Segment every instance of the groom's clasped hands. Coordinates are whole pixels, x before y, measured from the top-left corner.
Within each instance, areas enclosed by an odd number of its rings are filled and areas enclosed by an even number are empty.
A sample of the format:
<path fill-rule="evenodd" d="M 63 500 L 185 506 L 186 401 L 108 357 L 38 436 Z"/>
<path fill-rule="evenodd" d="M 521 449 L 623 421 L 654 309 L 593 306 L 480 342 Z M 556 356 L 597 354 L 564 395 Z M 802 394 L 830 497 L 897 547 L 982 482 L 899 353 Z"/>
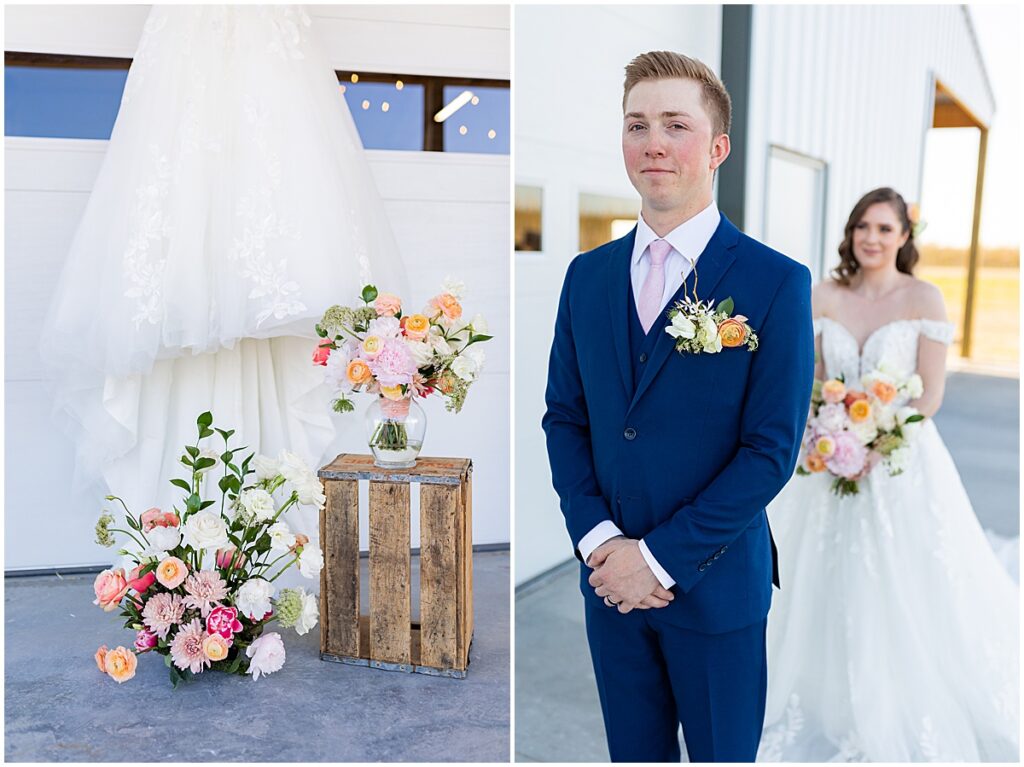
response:
<path fill-rule="evenodd" d="M 594 569 L 588 580 L 597 595 L 605 600 L 605 604 L 617 607 L 618 611 L 624 614 L 636 609 L 665 608 L 674 598 L 673 593 L 662 587 L 641 553 L 638 540 L 620 536 L 607 541 L 593 551 L 586 564 Z"/>

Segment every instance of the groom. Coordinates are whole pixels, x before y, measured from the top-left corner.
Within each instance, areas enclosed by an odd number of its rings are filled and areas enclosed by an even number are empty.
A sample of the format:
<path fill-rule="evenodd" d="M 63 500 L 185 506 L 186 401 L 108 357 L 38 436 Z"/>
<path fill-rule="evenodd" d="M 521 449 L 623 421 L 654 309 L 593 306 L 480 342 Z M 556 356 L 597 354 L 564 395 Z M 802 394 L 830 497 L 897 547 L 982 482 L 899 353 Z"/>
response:
<path fill-rule="evenodd" d="M 637 227 L 624 237 L 579 256 L 568 266 L 560 299 L 549 366 L 544 425 L 554 486 L 581 566 L 587 630 L 611 757 L 615 761 L 680 761 L 677 728 L 681 722 L 690 761 L 754 761 L 762 728 L 766 688 L 765 628 L 773 581 L 778 586 L 776 556 L 764 508 L 792 476 L 811 395 L 814 359 L 809 270 L 743 234 L 719 212 L 712 196 L 713 173 L 729 157 L 730 98 L 719 78 L 703 63 L 673 52 L 652 52 L 637 57 L 626 68 L 622 148 L 627 172 L 643 203 Z M 733 300 L 733 315 L 742 315 L 760 341 L 756 351 L 713 329 L 700 351 L 677 352 L 666 315 L 677 300 L 696 294 L 701 302 Z"/>

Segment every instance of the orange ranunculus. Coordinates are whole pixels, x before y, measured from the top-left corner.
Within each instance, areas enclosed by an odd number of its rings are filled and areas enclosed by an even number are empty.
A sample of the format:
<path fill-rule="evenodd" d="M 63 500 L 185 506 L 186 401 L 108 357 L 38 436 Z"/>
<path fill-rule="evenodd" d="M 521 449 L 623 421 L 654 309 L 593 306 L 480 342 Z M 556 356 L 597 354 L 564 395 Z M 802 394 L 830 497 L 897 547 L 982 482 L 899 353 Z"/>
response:
<path fill-rule="evenodd" d="M 722 321 L 718 327 L 719 336 L 723 347 L 728 348 L 732 348 L 740 346 L 747 341 L 747 330 L 745 324 L 734 318 L 730 318 Z"/>
<path fill-rule="evenodd" d="M 405 334 L 407 338 L 414 340 L 423 340 L 427 335 L 429 331 L 429 320 L 425 315 L 419 314 L 416 314 L 403 318 Z"/>
<path fill-rule="evenodd" d="M 354 386 L 365 383 L 373 377 L 369 367 L 364 360 L 356 359 L 349 362 L 346 372 L 347 380 Z"/>
<path fill-rule="evenodd" d="M 813 473 L 818 473 L 824 471 L 826 468 L 824 457 L 812 452 L 807 454 L 805 462 L 806 468 Z"/>
<path fill-rule="evenodd" d="M 865 399 L 858 399 L 849 406 L 849 416 L 852 422 L 857 423 L 862 423 L 866 421 L 871 417 L 872 411 L 870 403 Z"/>
<path fill-rule="evenodd" d="M 893 384 L 879 380 L 872 383 L 871 390 L 873 395 L 884 404 L 889 404 L 894 400 L 897 394 L 897 389 Z"/>
<path fill-rule="evenodd" d="M 430 300 L 429 304 L 434 313 L 435 317 L 442 314 L 451 321 L 460 318 L 462 314 L 462 308 L 457 299 L 450 293 L 442 293 Z"/>
<path fill-rule="evenodd" d="M 180 585 L 186 578 L 188 571 L 186 564 L 180 559 L 176 557 L 170 556 L 160 562 L 156 569 L 156 579 L 163 586 L 168 589 L 173 589 Z"/>
<path fill-rule="evenodd" d="M 98 667 L 101 672 L 106 673 L 105 662 L 105 657 L 108 653 L 108 649 L 106 645 L 103 645 L 97 649 L 94 657 Z"/>
<path fill-rule="evenodd" d="M 218 633 L 213 633 L 205 637 L 202 642 L 202 649 L 204 654 L 210 661 L 215 662 L 225 659 L 228 654 L 230 646 L 227 640 Z"/>
<path fill-rule="evenodd" d="M 106 673 L 118 683 L 122 683 L 134 677 L 137 664 L 137 657 L 132 651 L 124 647 L 120 646 L 106 653 L 104 664 Z"/>
<path fill-rule="evenodd" d="M 844 383 L 837 379 L 831 379 L 826 381 L 822 385 L 821 393 L 825 402 L 832 404 L 842 403 L 848 393 Z"/>

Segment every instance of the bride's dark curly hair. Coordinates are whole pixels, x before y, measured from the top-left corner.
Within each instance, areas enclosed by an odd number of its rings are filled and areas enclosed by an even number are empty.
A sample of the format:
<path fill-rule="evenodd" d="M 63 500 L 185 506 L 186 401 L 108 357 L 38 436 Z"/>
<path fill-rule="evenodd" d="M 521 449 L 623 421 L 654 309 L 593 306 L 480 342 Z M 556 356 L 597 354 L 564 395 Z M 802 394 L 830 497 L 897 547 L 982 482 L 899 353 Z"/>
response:
<path fill-rule="evenodd" d="M 844 238 L 838 249 L 840 263 L 832 272 L 833 278 L 842 285 L 849 286 L 852 278 L 859 270 L 860 266 L 853 252 L 853 231 L 869 207 L 878 203 L 887 203 L 892 207 L 901 223 L 904 233 L 908 234 L 908 239 L 897 253 L 896 266 L 899 271 L 908 274 L 913 274 L 913 269 L 919 259 L 919 253 L 914 243 L 913 224 L 910 218 L 907 205 L 903 197 L 892 188 L 884 187 L 867 192 L 855 205 L 844 228 Z"/>

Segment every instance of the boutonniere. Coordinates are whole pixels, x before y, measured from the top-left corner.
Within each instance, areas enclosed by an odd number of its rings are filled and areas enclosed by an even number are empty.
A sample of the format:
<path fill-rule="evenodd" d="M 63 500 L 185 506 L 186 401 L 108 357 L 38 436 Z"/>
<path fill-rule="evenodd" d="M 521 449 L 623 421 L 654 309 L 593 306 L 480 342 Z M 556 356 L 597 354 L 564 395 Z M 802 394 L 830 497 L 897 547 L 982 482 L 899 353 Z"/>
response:
<path fill-rule="evenodd" d="M 739 314 L 732 316 L 735 307 L 733 299 L 729 297 L 716 304 L 713 300 L 703 301 L 699 300 L 696 293 L 697 281 L 696 268 L 695 273 L 693 296 L 685 295 L 682 301 L 678 301 L 668 313 L 670 323 L 664 330 L 675 339 L 675 348 L 680 353 L 718 353 L 724 348 L 733 348 L 746 345 L 749 351 L 756 351 L 759 343 L 757 334 L 747 323 L 747 318 Z"/>

